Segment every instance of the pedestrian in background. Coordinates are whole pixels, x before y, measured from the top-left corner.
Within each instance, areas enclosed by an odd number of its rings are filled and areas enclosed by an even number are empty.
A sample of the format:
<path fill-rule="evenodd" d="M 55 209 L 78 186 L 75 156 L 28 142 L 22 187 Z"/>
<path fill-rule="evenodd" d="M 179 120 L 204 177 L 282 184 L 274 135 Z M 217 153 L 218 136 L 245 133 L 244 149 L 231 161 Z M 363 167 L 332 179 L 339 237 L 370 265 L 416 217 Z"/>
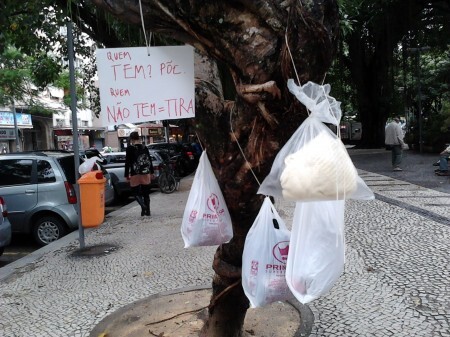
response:
<path fill-rule="evenodd" d="M 125 178 L 129 181 L 132 193 L 138 203 L 141 207 L 141 216 L 148 215 L 146 216 L 151 216 L 150 207 L 150 186 L 152 178 L 153 178 L 154 170 L 148 148 L 143 144 L 138 132 L 132 132 L 130 135 L 129 145 L 126 149 L 125 172 Z"/>
<path fill-rule="evenodd" d="M 404 143 L 403 139 L 404 137 L 402 128 L 400 124 L 400 117 L 395 117 L 386 127 L 385 132 L 385 145 L 391 148 L 392 156 L 392 163 L 393 171 L 403 171 L 400 167 L 402 160 L 402 154 Z"/>

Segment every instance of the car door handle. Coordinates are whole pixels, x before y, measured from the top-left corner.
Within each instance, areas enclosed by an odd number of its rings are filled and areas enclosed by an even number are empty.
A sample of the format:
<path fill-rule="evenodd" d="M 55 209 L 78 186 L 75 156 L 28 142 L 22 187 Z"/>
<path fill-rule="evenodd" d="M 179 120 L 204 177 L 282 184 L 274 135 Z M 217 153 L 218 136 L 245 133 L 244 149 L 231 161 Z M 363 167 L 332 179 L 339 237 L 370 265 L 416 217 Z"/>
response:
<path fill-rule="evenodd" d="M 33 194 L 37 192 L 34 190 L 25 190 L 25 193 L 28 194 Z"/>

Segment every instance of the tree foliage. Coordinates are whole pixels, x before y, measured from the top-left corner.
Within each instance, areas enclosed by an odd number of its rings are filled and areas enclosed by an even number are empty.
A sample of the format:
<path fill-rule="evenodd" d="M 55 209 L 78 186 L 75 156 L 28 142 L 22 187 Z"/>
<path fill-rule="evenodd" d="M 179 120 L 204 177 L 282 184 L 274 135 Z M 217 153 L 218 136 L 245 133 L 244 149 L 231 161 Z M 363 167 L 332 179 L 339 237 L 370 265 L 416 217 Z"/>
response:
<path fill-rule="evenodd" d="M 424 46 L 430 46 L 434 51 L 431 55 L 442 54 L 450 43 L 450 3 L 446 1 L 424 1 L 418 0 L 406 2 L 397 0 L 369 1 L 341 0 L 341 29 L 344 35 L 340 45 L 339 60 L 336 71 L 342 80 L 346 78 L 343 74 L 348 70 L 350 77 L 347 86 L 354 88 L 355 98 L 354 108 L 358 110 L 363 126 L 363 146 L 370 147 L 382 145 L 384 140 L 384 127 L 386 119 L 390 116 L 398 114 L 404 114 L 406 102 L 398 91 L 399 86 L 405 88 L 404 78 L 409 77 L 416 72 L 413 68 L 404 66 L 410 56 L 405 52 L 408 48 Z M 403 76 L 404 71 L 409 72 Z"/>
<path fill-rule="evenodd" d="M 20 100 L 24 100 L 29 94 L 30 90 L 29 85 L 30 73 L 28 67 L 28 63 L 27 59 L 21 52 L 14 48 L 10 47 L 10 48 L 5 49 L 1 55 L 0 72 L 0 105 L 7 105 L 14 104 L 15 101 Z"/>

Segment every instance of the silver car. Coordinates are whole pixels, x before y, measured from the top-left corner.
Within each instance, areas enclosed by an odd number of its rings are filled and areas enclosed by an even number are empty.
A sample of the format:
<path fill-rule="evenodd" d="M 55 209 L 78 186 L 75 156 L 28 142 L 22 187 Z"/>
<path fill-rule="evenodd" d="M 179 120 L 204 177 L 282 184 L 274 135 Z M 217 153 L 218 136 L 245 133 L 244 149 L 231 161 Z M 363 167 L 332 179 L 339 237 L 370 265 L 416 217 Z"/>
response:
<path fill-rule="evenodd" d="M 74 187 L 76 177 L 75 174 L 74 157 L 73 153 L 57 151 L 35 151 L 0 155 L 0 194 L 8 206 L 8 216 L 13 233 L 31 233 L 36 241 L 41 245 L 45 245 L 60 238 L 69 232 L 78 228 L 78 214 L 76 210 L 77 199 Z"/>
<path fill-rule="evenodd" d="M 10 244 L 11 238 L 11 225 L 7 217 L 7 208 L 4 200 L 0 195 L 0 255 L 2 255 L 4 251 L 4 247 L 5 247 Z"/>

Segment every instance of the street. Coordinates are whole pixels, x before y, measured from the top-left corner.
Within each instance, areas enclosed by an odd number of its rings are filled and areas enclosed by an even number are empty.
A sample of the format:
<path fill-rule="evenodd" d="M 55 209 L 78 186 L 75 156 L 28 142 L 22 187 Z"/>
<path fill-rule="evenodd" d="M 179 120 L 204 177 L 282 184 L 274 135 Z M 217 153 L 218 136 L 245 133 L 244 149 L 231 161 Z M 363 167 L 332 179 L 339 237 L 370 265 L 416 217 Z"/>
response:
<path fill-rule="evenodd" d="M 41 247 L 34 241 L 31 235 L 19 234 L 13 234 L 11 242 L 9 246 L 5 247 L 5 251 L 0 257 L 0 268 L 4 266 L 30 254 Z M 127 205 L 134 201 L 130 197 L 113 203 L 112 205 L 105 207 L 105 215 L 106 215 Z"/>

